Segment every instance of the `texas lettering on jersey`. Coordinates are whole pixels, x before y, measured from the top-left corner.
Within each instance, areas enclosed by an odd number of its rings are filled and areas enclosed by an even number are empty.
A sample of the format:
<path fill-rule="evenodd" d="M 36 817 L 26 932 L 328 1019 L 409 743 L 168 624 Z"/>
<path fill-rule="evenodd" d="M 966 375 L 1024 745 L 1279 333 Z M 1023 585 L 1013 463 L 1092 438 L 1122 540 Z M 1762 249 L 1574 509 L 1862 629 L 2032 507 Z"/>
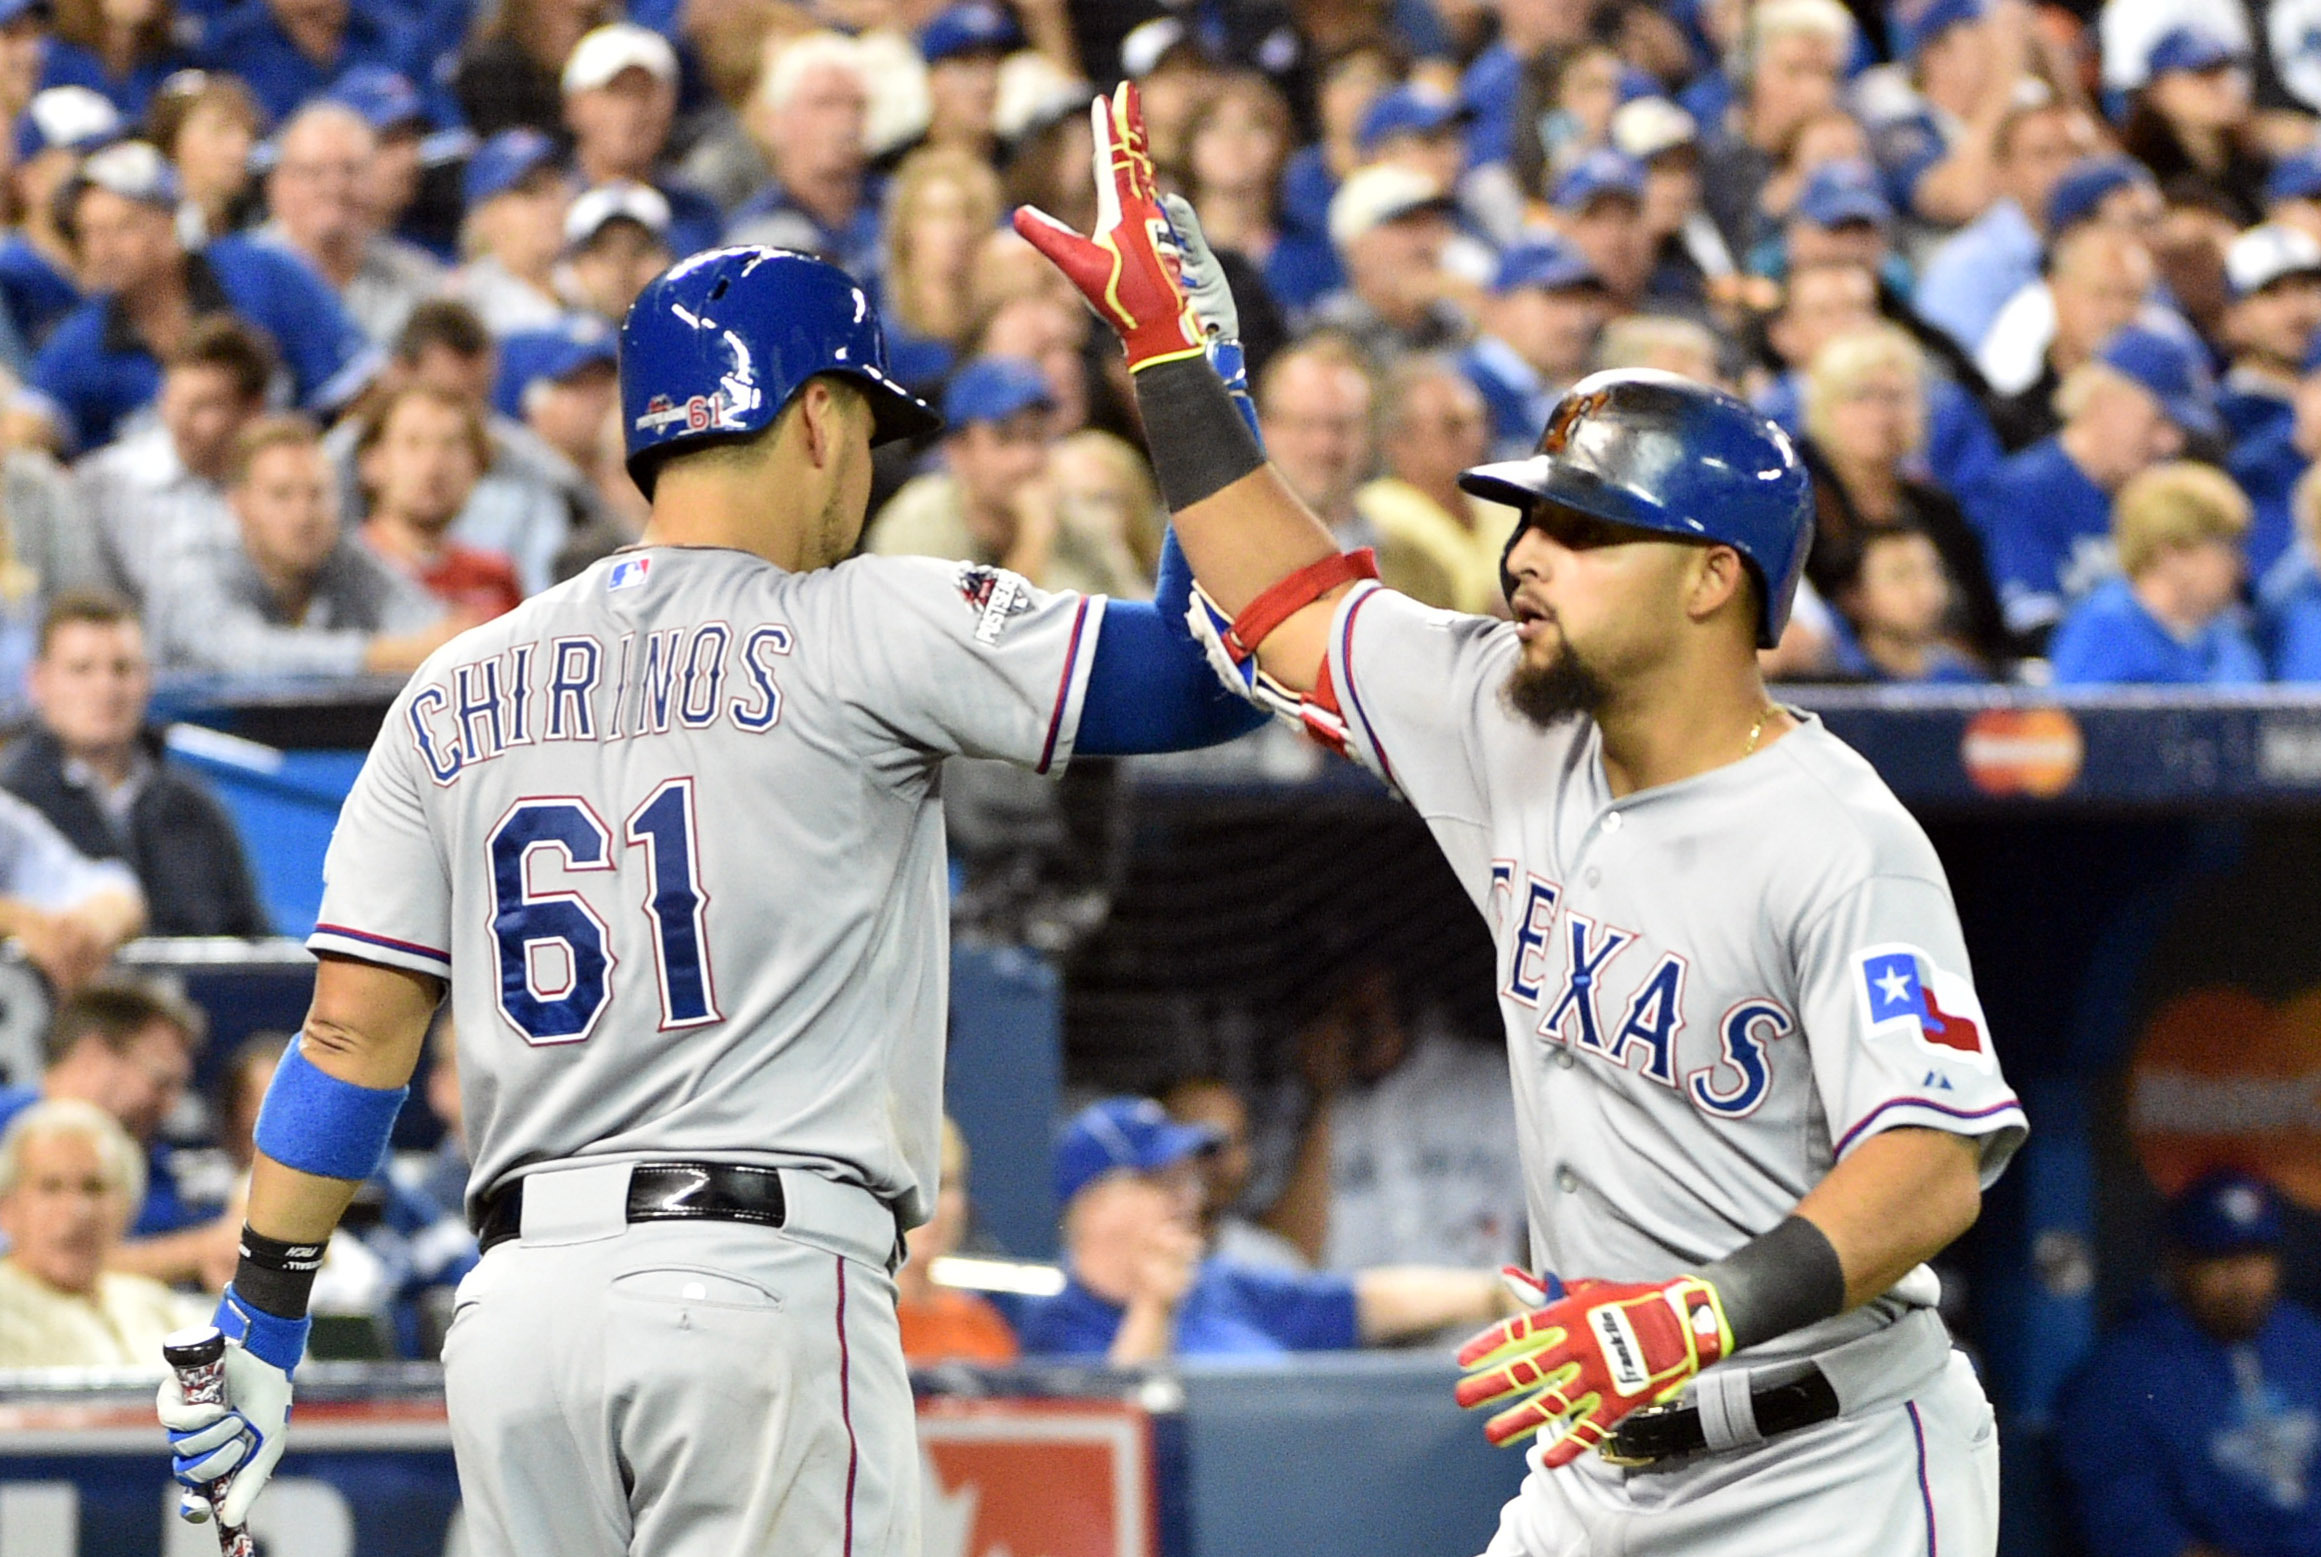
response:
<path fill-rule="evenodd" d="M 722 725 L 747 734 L 766 733 L 780 721 L 783 697 L 775 668 L 796 646 L 791 628 L 775 622 L 739 627 L 724 621 L 708 621 L 624 634 L 609 642 L 595 633 L 575 633 L 516 643 L 497 653 L 458 664 L 415 690 L 406 709 L 410 736 L 434 784 L 448 787 L 472 768 L 515 748 L 546 742 L 607 742 Z M 627 582 L 616 573 L 612 589 Z"/>

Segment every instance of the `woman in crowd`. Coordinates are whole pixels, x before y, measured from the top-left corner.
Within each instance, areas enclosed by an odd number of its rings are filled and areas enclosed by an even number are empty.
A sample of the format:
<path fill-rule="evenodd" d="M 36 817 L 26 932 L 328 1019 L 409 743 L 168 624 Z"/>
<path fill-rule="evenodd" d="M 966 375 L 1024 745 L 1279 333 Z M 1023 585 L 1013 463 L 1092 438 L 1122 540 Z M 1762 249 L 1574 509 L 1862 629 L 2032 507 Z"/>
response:
<path fill-rule="evenodd" d="M 500 5 L 479 9 L 480 27 L 460 55 L 451 87 L 469 126 L 480 138 L 523 125 L 554 135 L 563 133 L 560 73 L 580 38 L 596 26 L 617 18 L 623 9 L 604 0 L 501 0 Z"/>
<path fill-rule="evenodd" d="M 1865 534 L 1873 529 L 1901 527 L 1924 533 L 1941 557 L 1953 604 L 1948 627 L 1960 647 L 1992 666 L 2006 658 L 2007 644 L 1998 601 L 1988 575 L 1979 538 L 1954 497 L 1923 477 L 1919 459 L 1925 443 L 1925 360 L 1915 341 L 1897 327 L 1881 325 L 1835 337 L 1816 353 L 1809 368 L 1805 394 L 1806 460 L 1815 477 L 1817 526 L 1806 574 L 1823 597 L 1836 602 L 1859 568 Z"/>
<path fill-rule="evenodd" d="M 948 373 L 973 323 L 973 262 L 978 245 L 997 227 L 1001 206 L 1000 184 L 988 165 L 959 148 L 928 147 L 903 159 L 887 189 L 883 306 L 892 374 L 918 394 L 933 394 Z"/>
<path fill-rule="evenodd" d="M 260 214 L 260 195 L 251 168 L 252 155 L 266 129 L 264 111 L 240 79 L 219 71 L 185 70 L 168 77 L 153 96 L 146 118 L 146 136 L 176 165 L 185 197 L 179 218 L 182 235 L 193 244 L 249 226 Z"/>
<path fill-rule="evenodd" d="M 1214 250 L 1236 252 L 1269 272 L 1282 238 L 1280 199 L 1282 175 L 1294 138 L 1289 106 L 1264 76 L 1239 71 L 1222 79 L 1216 92 L 1197 107 L 1187 127 L 1185 163 L 1178 180 L 1200 217 L 1203 230 Z"/>
<path fill-rule="evenodd" d="M 2157 40 L 2149 54 L 2150 79 L 2135 97 L 2122 137 L 2125 149 L 2151 169 L 2170 202 L 2207 205 L 2228 213 L 2238 228 L 2263 220 L 2261 195 L 2268 161 L 2261 142 L 2247 63 L 2230 45 L 2192 26 L 2174 28 Z"/>

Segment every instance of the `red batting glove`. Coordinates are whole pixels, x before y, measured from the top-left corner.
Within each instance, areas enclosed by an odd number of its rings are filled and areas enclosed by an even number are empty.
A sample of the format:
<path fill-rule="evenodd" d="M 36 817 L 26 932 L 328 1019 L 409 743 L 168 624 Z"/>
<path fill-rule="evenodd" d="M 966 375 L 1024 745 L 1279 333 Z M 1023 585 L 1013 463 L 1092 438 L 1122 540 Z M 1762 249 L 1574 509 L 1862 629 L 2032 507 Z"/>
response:
<path fill-rule="evenodd" d="M 1542 1463 L 1556 1469 L 1606 1441 L 1617 1422 L 1640 1407 L 1673 1399 L 1691 1378 L 1732 1351 L 1732 1336 L 1713 1286 L 1689 1274 L 1660 1283 L 1575 1282 L 1559 1300 L 1481 1332 L 1462 1346 L 1458 1359 L 1466 1374 L 1455 1390 L 1460 1406 L 1471 1409 L 1529 1391 L 1525 1398 L 1486 1422 L 1485 1437 L 1502 1447 L 1544 1429 L 1551 1433 Z"/>
<path fill-rule="evenodd" d="M 1090 106 L 1095 139 L 1094 168 L 1099 207 L 1095 233 L 1086 238 L 1037 208 L 1019 207 L 1012 218 L 1015 229 L 1062 271 L 1123 341 L 1131 370 L 1203 354 L 1206 336 L 1174 268 L 1176 237 L 1159 202 L 1135 86 L 1124 81 L 1109 100 L 1099 96 Z"/>

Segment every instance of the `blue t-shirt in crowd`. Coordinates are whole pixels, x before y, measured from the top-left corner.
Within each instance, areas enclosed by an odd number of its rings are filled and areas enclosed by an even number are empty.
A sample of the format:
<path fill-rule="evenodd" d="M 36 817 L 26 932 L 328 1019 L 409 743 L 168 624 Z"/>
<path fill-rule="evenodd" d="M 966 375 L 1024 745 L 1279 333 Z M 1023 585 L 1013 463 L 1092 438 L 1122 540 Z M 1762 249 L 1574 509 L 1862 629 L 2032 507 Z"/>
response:
<path fill-rule="evenodd" d="M 2321 1319 L 2294 1302 L 2281 1301 L 2253 1342 L 2231 1346 L 2207 1336 L 2174 1302 L 2156 1300 L 2096 1347 L 2075 1381 L 2061 1392 L 2055 1442 L 2086 1548 L 2109 1557 L 2179 1557 L 2197 1543 L 2245 1557 L 2321 1557 L 2321 1505 L 2315 1457 L 2321 1446 Z"/>
<path fill-rule="evenodd" d="M 2050 627 L 2070 603 L 2115 570 L 2110 533 L 2110 498 L 2069 457 L 2055 434 L 2004 460 L 1993 478 L 1984 538 L 1991 574 L 1999 592 L 2008 627 L 2018 633 Z"/>
<path fill-rule="evenodd" d="M 381 65 L 404 74 L 428 100 L 430 112 L 438 124 L 457 123 L 457 109 L 434 69 L 424 36 L 411 17 L 413 9 L 390 0 L 349 0 L 346 23 L 336 58 L 319 64 L 295 45 L 264 0 L 246 0 L 218 17 L 199 50 L 202 64 L 232 73 L 248 85 L 277 127 L 308 101 L 321 96 L 342 74 L 359 65 Z"/>
<path fill-rule="evenodd" d="M 222 1207 L 193 1205 L 182 1196 L 173 1163 L 173 1148 L 157 1141 L 147 1147 L 146 1195 L 127 1236 L 141 1238 L 156 1236 L 207 1223 L 221 1214 Z M 36 1083 L 0 1089 L 0 1134 L 4 1132 L 17 1115 L 42 1100 L 41 1089 Z"/>
<path fill-rule="evenodd" d="M 0 305 L 5 307 L 19 336 L 36 352 L 56 326 L 84 301 L 77 282 L 62 271 L 20 232 L 0 238 Z"/>
<path fill-rule="evenodd" d="M 2274 680 L 2321 683 L 2321 572 L 2310 555 L 2301 550 L 2282 559 L 2262 579 L 2258 594 L 2261 639 Z"/>
<path fill-rule="evenodd" d="M 2096 587 L 2066 614 L 2047 646 L 2056 685 L 2152 684 L 2228 686 L 2261 683 L 2266 679 L 2263 658 L 2236 610 L 2222 613 L 2189 638 L 2176 636 L 2146 609 L 2125 578 L 2114 578 Z"/>
<path fill-rule="evenodd" d="M 75 84 L 96 92 L 111 101 L 125 122 L 134 125 L 143 119 L 153 93 L 167 77 L 192 63 L 192 57 L 174 46 L 135 62 L 124 76 L 114 76 L 96 51 L 55 36 L 46 43 L 40 88 Z"/>
<path fill-rule="evenodd" d="M 1459 96 L 1470 117 L 1467 133 L 1467 160 L 1471 167 L 1510 159 L 1514 142 L 1514 115 L 1522 84 L 1523 63 L 1506 43 L 1494 43 L 1473 61 L 1460 80 Z"/>
<path fill-rule="evenodd" d="M 833 227 L 794 200 L 780 183 L 770 179 L 759 192 L 737 209 L 724 229 L 724 241 L 734 243 L 766 243 L 814 254 L 840 267 L 860 282 L 875 289 L 883 273 L 881 188 L 867 183 L 855 210 L 841 226 Z M 673 222 L 671 247 L 677 242 Z"/>
<path fill-rule="evenodd" d="M 286 249 L 228 236 L 186 257 L 188 294 L 195 316 L 230 311 L 266 331 L 287 365 L 298 405 L 310 409 L 328 408 L 351 396 L 374 366 L 378 356 L 321 277 Z M 123 419 L 156 399 L 162 366 L 134 332 L 124 311 L 110 295 L 89 299 L 57 326 L 36 360 L 29 382 L 66 412 L 77 447 L 90 450 L 113 439 Z"/>
<path fill-rule="evenodd" d="M 2291 499 L 2296 482 L 2309 464 L 2293 443 L 2293 424 L 2279 423 L 2235 444 L 2227 458 L 2227 470 L 2249 498 L 2253 509 L 2252 524 L 2244 542 L 2251 577 L 2263 579 L 2290 549 L 2294 533 Z"/>
<path fill-rule="evenodd" d="M 1177 1311 L 1176 1354 L 1180 1356 L 1242 1356 L 1354 1348 L 1360 1342 L 1353 1278 L 1337 1273 L 1301 1273 L 1248 1267 L 1213 1257 L 1204 1261 Z M 1124 1318 L 1124 1309 L 1097 1296 L 1074 1279 L 1055 1297 L 1029 1299 L 1018 1308 L 1016 1328 L 1026 1355 L 1101 1356 L 1108 1351 Z"/>

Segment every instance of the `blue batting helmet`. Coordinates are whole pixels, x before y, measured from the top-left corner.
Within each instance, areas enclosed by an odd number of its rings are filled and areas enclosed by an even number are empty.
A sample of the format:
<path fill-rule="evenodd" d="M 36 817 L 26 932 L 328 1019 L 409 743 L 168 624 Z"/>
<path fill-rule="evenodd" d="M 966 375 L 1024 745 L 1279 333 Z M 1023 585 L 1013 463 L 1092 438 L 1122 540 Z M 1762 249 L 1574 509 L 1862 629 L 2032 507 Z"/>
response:
<path fill-rule="evenodd" d="M 1810 479 L 1788 434 L 1729 393 L 1672 374 L 1642 369 L 1599 372 L 1578 382 L 1556 404 L 1533 456 L 1471 468 L 1459 477 L 1462 489 L 1486 499 L 1512 505 L 1524 514 L 1508 545 L 1528 526 L 1533 505 L 1550 503 L 1609 522 L 1735 549 L 1757 578 L 1761 600 L 1758 641 L 1773 647 L 1786 624 L 1813 531 L 1814 509 Z"/>
<path fill-rule="evenodd" d="M 680 262 L 646 285 L 629 310 L 619 334 L 619 365 L 627 467 L 638 487 L 650 498 L 656 467 L 668 453 L 707 442 L 748 437 L 772 425 L 800 386 L 817 374 L 850 377 L 865 392 L 875 415 L 874 443 L 930 432 L 942 424 L 936 412 L 889 377 L 881 324 L 867 293 L 842 270 L 815 257 L 771 247 L 741 246 L 706 251 Z"/>

